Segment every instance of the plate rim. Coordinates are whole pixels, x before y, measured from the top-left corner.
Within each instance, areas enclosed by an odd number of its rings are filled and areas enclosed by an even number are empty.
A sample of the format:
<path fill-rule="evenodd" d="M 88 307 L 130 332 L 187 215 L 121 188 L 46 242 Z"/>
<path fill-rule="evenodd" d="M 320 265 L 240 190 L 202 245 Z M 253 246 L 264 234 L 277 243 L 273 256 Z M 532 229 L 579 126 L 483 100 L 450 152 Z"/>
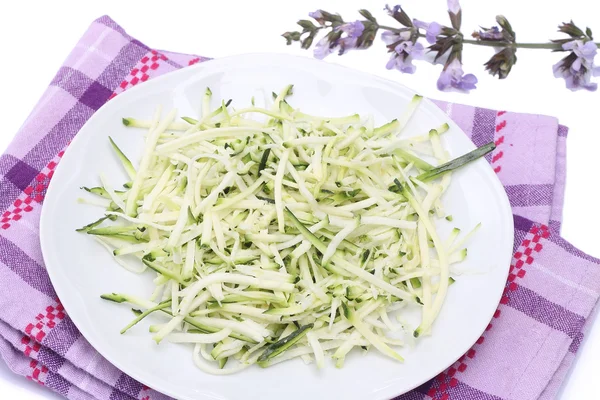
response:
<path fill-rule="evenodd" d="M 150 80 L 155 83 L 181 75 L 194 75 L 196 70 L 201 70 L 214 63 L 227 65 L 239 59 L 267 58 L 296 60 L 305 63 L 312 63 L 311 72 L 317 73 L 314 68 L 318 68 L 317 64 L 346 71 L 352 74 L 357 74 L 368 80 L 375 80 L 390 86 L 394 92 L 401 91 L 408 93 L 416 94 L 417 92 L 401 83 L 390 80 L 375 74 L 345 66 L 334 62 L 324 62 L 308 57 L 276 52 L 262 52 L 260 53 L 245 53 L 213 59 L 191 66 L 172 71 L 156 77 Z M 507 280 L 512 257 L 512 249 L 514 238 L 514 223 L 512 209 L 504 187 L 490 165 L 486 162 L 483 168 L 494 192 L 494 197 L 498 200 L 502 214 L 507 214 L 500 219 L 503 228 L 511 237 L 506 239 L 504 260 L 498 263 L 500 268 L 506 268 L 503 277 L 503 283 Z M 39 230 L 40 236 L 40 244 L 45 267 L 57 296 L 68 290 L 57 276 L 57 269 L 48 262 L 51 250 L 49 246 L 47 236 L 43 234 L 48 230 L 49 210 L 50 206 L 45 205 L 52 203 L 47 199 L 52 199 L 57 189 L 56 185 L 52 185 L 53 179 L 50 183 L 42 205 Z M 73 147 L 77 140 L 83 140 L 80 132 L 85 132 L 99 119 L 101 119 L 105 109 L 117 106 L 122 101 L 118 99 L 131 96 L 146 87 L 146 85 L 136 85 L 102 105 L 82 126 L 72 140 L 65 152 L 61 161 L 69 156 L 69 149 Z M 70 319 L 81 334 L 100 355 L 122 372 L 149 387 L 153 388 L 153 383 L 143 377 L 143 373 L 138 373 L 139 369 L 132 370 L 111 357 L 89 339 L 88 330 L 72 318 Z M 386 400 L 391 396 L 399 396 L 412 390 L 438 375 L 458 360 L 454 360 L 447 365 L 431 374 L 429 378 L 414 384 L 411 388 L 401 393 L 391 390 L 395 385 L 390 385 L 385 388 L 372 392 L 372 400 Z M 438 115 L 465 136 L 471 149 L 476 147 L 461 127 L 457 124 L 429 98 L 423 96 L 423 102 L 428 103 L 432 112 Z M 491 321 L 504 291 L 500 289 L 494 298 L 495 307 L 490 311 L 487 319 Z M 177 399 L 177 393 L 161 388 L 158 392 Z M 55 177 L 67 172 L 59 167 L 65 163 L 60 162 L 55 171 Z M 214 399 L 200 392 L 199 397 L 194 399 Z M 62 303 L 69 316 L 68 304 Z M 191 396 L 180 399 L 192 400 Z M 485 327 L 479 334 L 485 333 Z"/>

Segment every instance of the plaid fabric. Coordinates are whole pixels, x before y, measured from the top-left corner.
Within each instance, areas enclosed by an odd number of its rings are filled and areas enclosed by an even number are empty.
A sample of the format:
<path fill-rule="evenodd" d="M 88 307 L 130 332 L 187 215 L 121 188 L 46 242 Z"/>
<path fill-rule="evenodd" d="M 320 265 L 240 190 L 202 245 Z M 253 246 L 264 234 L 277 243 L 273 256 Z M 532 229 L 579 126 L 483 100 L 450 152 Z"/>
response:
<path fill-rule="evenodd" d="M 12 370 L 70 399 L 131 399 L 158 400 L 168 398 L 138 383 L 103 359 L 78 332 L 57 298 L 44 267 L 39 242 L 39 221 L 41 206 L 49 183 L 66 147 L 81 127 L 106 101 L 131 87 L 157 76 L 207 59 L 202 57 L 153 50 L 131 37 L 106 15 L 95 21 L 71 53 L 0 161 L 0 272 L 0 354 Z M 488 160 L 505 186 L 515 215 L 515 252 L 504 296 L 487 330 L 468 353 L 436 378 L 397 399 L 549 399 L 554 397 L 572 361 L 584 334 L 586 321 L 597 301 L 600 289 L 600 261 L 583 254 L 561 238 L 559 233 L 564 189 L 566 129 L 551 117 L 504 112 L 438 102 L 438 106 L 460 125 L 477 146 L 494 139 L 498 147 Z"/>

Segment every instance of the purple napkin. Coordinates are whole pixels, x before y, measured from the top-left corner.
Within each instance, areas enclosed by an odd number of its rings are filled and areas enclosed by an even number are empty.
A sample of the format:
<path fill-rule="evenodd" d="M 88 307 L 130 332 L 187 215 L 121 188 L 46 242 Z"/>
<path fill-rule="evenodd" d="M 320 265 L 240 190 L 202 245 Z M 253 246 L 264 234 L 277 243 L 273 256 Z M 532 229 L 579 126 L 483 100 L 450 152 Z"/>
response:
<path fill-rule="evenodd" d="M 12 370 L 70 399 L 130 399 L 159 400 L 167 397 L 135 381 L 103 359 L 78 332 L 55 294 L 45 269 L 39 243 L 39 217 L 46 189 L 67 145 L 92 114 L 113 97 L 133 86 L 157 76 L 207 59 L 202 57 L 154 50 L 131 37 L 107 16 L 95 20 L 71 53 L 0 161 L 0 355 Z M 513 209 L 515 225 L 514 255 L 505 294 L 486 332 L 462 358 L 436 378 L 397 399 L 550 399 L 555 396 L 568 370 L 584 334 L 587 319 L 596 304 L 600 290 L 600 261 L 584 254 L 562 239 L 559 234 L 564 192 L 566 127 L 560 126 L 555 118 L 490 110 L 448 103 L 436 102 L 479 146 L 494 139 L 498 148 L 487 158 L 505 186 Z"/>

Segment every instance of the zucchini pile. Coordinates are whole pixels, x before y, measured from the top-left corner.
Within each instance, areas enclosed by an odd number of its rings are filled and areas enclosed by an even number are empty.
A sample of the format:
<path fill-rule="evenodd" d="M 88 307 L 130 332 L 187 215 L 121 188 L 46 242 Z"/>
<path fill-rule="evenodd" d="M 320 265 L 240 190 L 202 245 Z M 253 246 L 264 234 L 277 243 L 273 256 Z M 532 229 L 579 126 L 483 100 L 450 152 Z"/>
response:
<path fill-rule="evenodd" d="M 493 142 L 451 161 L 439 138 L 450 128 L 445 124 L 416 136 L 401 133 L 422 100 L 416 95 L 401 117 L 376 128 L 372 118 L 355 115 L 331 118 L 309 115 L 289 105 L 292 86 L 286 87 L 263 107 L 255 106 L 236 110 L 223 100 L 215 109 L 210 88 L 204 94 L 201 117 L 176 119 L 176 110 L 163 116 L 160 107 L 152 120 L 122 119 L 135 135 L 145 132 L 145 146 L 139 164 L 135 167 L 111 137 L 110 142 L 130 179 L 119 189 L 102 174 L 100 186 L 83 189 L 99 197 L 81 200 L 105 208 L 103 217 L 80 229 L 109 250 L 119 264 L 133 272 L 155 274 L 153 291 L 146 299 L 119 293 L 105 293 L 101 298 L 132 306 L 136 318 L 122 330 L 123 334 L 152 313 L 162 323 L 148 327 L 155 342 L 194 343 L 193 360 L 203 371 L 214 374 L 231 374 L 254 364 L 266 367 L 297 357 L 323 368 L 329 356 L 341 368 L 347 354 L 356 348 L 373 349 L 402 362 L 399 350 L 409 337 L 429 334 L 452 282 L 449 266 L 466 258 L 465 242 L 469 237 L 456 229 L 443 241 L 436 229 L 436 219 L 451 219 L 444 209 L 442 198 L 451 181 L 452 171 L 494 150 Z M 405 307 L 420 307 L 422 320 L 415 330 L 398 321 Z"/>

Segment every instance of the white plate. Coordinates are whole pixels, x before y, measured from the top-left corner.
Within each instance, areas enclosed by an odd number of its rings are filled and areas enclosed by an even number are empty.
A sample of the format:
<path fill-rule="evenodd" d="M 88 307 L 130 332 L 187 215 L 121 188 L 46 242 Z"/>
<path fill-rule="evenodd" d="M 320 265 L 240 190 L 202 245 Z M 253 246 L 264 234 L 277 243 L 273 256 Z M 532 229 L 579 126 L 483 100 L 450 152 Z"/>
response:
<path fill-rule="evenodd" d="M 95 113 L 73 141 L 56 171 L 44 203 L 41 220 L 41 241 L 44 258 L 53 284 L 70 317 L 88 341 L 113 364 L 134 378 L 155 389 L 179 399 L 347 399 L 386 400 L 418 386 L 445 369 L 466 352 L 482 333 L 492 317 L 504 288 L 510 261 L 513 237 L 513 221 L 507 197 L 498 179 L 485 160 L 480 160 L 457 172 L 443 202 L 455 222 L 439 221 L 441 232 L 446 233 L 455 225 L 467 231 L 481 221 L 482 227 L 470 243 L 467 260 L 459 266 L 468 273 L 457 277 L 430 337 L 419 338 L 416 347 L 401 352 L 406 359 L 404 364 L 382 357 L 374 350 L 364 357 L 359 351 L 348 356 L 343 369 L 336 369 L 330 361 L 323 371 L 298 359 L 266 369 L 254 367 L 235 375 L 220 377 L 204 374 L 192 364 L 191 347 L 163 342 L 156 346 L 147 330 L 151 317 L 122 336 L 118 331 L 134 317 L 128 307 L 100 300 L 100 293 L 123 292 L 149 297 L 152 288 L 151 273 L 140 276 L 124 271 L 94 240 L 74 230 L 100 217 L 102 210 L 96 207 L 78 204 L 75 200 L 83 195 L 79 187 L 97 185 L 99 172 L 104 172 L 115 185 L 127 179 L 111 149 L 107 136 L 111 135 L 135 164 L 141 154 L 142 130 L 124 128 L 120 118 L 130 116 L 149 119 L 159 103 L 167 111 L 176 107 L 182 115 L 197 116 L 205 86 L 211 87 L 215 99 L 234 99 L 233 106 L 249 105 L 251 96 L 259 98 L 292 82 L 295 86 L 291 104 L 305 111 L 319 115 L 373 114 L 379 124 L 397 118 L 413 96 L 412 91 L 396 83 L 342 67 L 306 58 L 269 54 L 236 56 L 207 62 L 166 75 L 134 88 L 116 97 Z M 405 131 L 421 134 L 447 121 L 452 128 L 442 137 L 453 158 L 475 148 L 463 132 L 431 102 L 423 101 Z"/>

